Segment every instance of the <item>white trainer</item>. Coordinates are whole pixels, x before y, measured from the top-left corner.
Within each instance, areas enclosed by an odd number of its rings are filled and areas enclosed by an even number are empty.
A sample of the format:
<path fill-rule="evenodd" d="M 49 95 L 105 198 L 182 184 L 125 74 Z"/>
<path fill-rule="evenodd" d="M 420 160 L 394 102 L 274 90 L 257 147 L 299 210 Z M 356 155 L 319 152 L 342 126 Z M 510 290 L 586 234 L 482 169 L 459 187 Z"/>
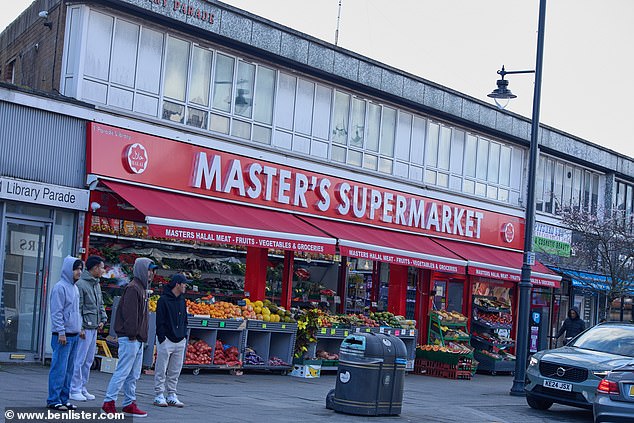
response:
<path fill-rule="evenodd" d="M 90 393 L 86 390 L 84 390 L 83 389 L 82 394 L 86 399 L 87 400 L 94 400 L 95 398 L 95 396 Z"/>
<path fill-rule="evenodd" d="M 88 399 L 80 392 L 76 392 L 78 393 L 70 393 L 69 398 L 70 399 L 76 401 L 85 401 Z"/>
<path fill-rule="evenodd" d="M 154 398 L 153 405 L 160 407 L 167 407 L 168 405 L 165 398 L 163 394 L 159 394 L 161 395 L 158 395 Z"/>
<path fill-rule="evenodd" d="M 185 404 L 179 400 L 177 396 L 174 394 L 168 396 L 166 401 L 169 406 L 173 406 L 181 408 L 185 406 Z"/>

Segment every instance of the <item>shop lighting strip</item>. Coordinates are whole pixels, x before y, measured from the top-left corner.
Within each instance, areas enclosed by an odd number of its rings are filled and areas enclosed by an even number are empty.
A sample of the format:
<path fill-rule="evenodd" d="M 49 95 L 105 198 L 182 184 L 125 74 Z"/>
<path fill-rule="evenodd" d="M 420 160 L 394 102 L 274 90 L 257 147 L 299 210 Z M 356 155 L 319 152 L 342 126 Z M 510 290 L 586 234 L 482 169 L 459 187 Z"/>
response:
<path fill-rule="evenodd" d="M 267 237 L 293 241 L 318 243 L 332 245 L 336 245 L 336 239 L 327 237 L 322 237 L 310 235 L 301 235 L 289 233 L 249 228 L 228 226 L 201 222 L 192 222 L 166 218 L 146 216 L 146 221 L 148 225 L 157 225 L 191 229 L 195 229 L 216 232 L 226 232 L 234 234 L 255 236 L 258 237 Z"/>

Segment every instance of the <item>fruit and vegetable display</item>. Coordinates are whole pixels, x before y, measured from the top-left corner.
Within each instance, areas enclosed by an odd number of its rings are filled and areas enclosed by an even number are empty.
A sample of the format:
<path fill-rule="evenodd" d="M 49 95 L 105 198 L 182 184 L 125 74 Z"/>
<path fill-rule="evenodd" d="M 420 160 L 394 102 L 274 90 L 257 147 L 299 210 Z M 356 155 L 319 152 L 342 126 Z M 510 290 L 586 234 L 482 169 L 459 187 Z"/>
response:
<path fill-rule="evenodd" d="M 473 337 L 480 338 L 493 344 L 501 346 L 510 346 L 514 344 L 514 340 L 512 338 L 501 336 L 493 332 L 492 333 L 486 332 L 473 332 Z"/>
<path fill-rule="evenodd" d="M 429 351 L 445 353 L 452 354 L 468 354 L 472 351 L 470 349 L 460 344 L 450 343 L 451 344 L 446 346 L 438 345 L 420 345 L 416 348 L 423 351 Z"/>
<path fill-rule="evenodd" d="M 245 351 L 244 362 L 245 365 L 260 365 L 264 366 L 265 364 L 265 360 L 260 356 L 251 348 L 247 347 Z"/>
<path fill-rule="evenodd" d="M 268 362 L 268 366 L 273 367 L 289 367 L 289 364 L 285 362 L 285 361 L 278 357 L 276 357 L 274 356 L 270 358 Z"/>
<path fill-rule="evenodd" d="M 195 302 L 188 299 L 186 301 L 187 309 L 189 314 L 196 315 L 209 316 L 212 318 L 225 319 L 244 318 L 242 307 L 227 302 L 221 301 L 215 303 Z M 247 315 L 251 315 L 246 309 L 245 311 Z"/>
<path fill-rule="evenodd" d="M 477 350 L 478 353 L 498 361 L 504 360 L 511 361 L 516 359 L 517 358 L 513 355 L 500 350 L 497 353 L 492 351 L 482 350 Z"/>
<path fill-rule="evenodd" d="M 358 326 L 377 327 L 379 326 L 379 322 L 362 314 L 332 315 L 318 309 L 319 318 L 318 316 L 318 326 L 326 328 L 348 328 Z"/>
<path fill-rule="evenodd" d="M 474 305 L 487 309 L 493 309 L 497 311 L 506 311 L 510 310 L 510 304 L 506 302 L 496 299 L 493 297 L 474 297 Z"/>
<path fill-rule="evenodd" d="M 284 322 L 289 323 L 295 321 L 289 311 L 270 302 L 269 300 L 252 302 L 247 297 L 243 300 L 245 305 L 239 306 L 225 301 L 211 302 L 204 297 L 196 301 L 186 300 L 187 309 L 189 314 L 200 316 L 208 316 L 212 318 L 223 319 L 245 319 L 260 320 L 268 322 Z"/>
<path fill-rule="evenodd" d="M 316 358 L 326 360 L 339 360 L 339 354 L 337 353 L 331 353 L 327 351 L 323 350 L 317 350 L 316 354 Z"/>
<path fill-rule="evenodd" d="M 186 348 L 184 365 L 208 365 L 212 363 L 212 356 L 211 358 L 212 349 L 205 341 L 196 339 L 190 339 Z"/>
<path fill-rule="evenodd" d="M 148 300 L 148 311 L 151 312 L 156 312 L 157 305 L 158 299 L 161 297 L 158 295 L 152 295 Z"/>
<path fill-rule="evenodd" d="M 485 312 L 474 309 L 474 320 L 480 320 L 491 326 L 510 326 L 512 323 L 512 318 L 511 314 L 507 313 Z"/>
<path fill-rule="evenodd" d="M 430 315 L 437 317 L 439 321 L 441 321 L 444 323 L 462 323 L 467 322 L 468 318 L 460 313 L 455 311 L 433 310 Z"/>
<path fill-rule="evenodd" d="M 223 344 L 221 340 L 217 340 L 215 346 L 213 364 L 218 365 L 225 365 L 229 367 L 236 367 L 242 364 L 239 358 L 239 351 L 237 347 L 228 345 L 229 344 Z"/>
<path fill-rule="evenodd" d="M 457 328 L 451 329 L 445 326 L 441 326 L 441 328 L 444 332 L 444 337 L 445 339 L 450 338 L 464 338 L 468 339 L 470 335 L 466 332 L 462 330 Z"/>

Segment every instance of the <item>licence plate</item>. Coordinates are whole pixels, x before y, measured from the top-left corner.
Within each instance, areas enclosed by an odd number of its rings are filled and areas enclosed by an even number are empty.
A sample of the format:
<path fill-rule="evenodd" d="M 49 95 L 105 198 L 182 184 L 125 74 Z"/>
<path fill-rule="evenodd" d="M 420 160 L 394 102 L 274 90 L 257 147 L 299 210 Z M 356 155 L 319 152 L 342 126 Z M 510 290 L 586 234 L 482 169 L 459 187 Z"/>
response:
<path fill-rule="evenodd" d="M 549 388 L 565 391 L 572 391 L 572 384 L 548 379 L 543 380 L 543 386 Z"/>

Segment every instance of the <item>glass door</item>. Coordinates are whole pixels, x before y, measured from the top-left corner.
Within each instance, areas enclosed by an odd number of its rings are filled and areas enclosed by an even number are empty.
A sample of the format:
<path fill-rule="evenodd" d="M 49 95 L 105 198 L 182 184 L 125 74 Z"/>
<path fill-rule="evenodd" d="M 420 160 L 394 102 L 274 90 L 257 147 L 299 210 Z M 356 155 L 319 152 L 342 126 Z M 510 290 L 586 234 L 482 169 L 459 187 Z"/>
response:
<path fill-rule="evenodd" d="M 44 309 L 43 296 L 45 254 L 47 243 L 48 225 L 14 219 L 7 219 L 4 227 L 5 243 L 3 250 L 4 267 L 0 283 L 0 353 L 7 353 L 36 354 L 40 352 L 41 340 L 41 327 Z"/>

